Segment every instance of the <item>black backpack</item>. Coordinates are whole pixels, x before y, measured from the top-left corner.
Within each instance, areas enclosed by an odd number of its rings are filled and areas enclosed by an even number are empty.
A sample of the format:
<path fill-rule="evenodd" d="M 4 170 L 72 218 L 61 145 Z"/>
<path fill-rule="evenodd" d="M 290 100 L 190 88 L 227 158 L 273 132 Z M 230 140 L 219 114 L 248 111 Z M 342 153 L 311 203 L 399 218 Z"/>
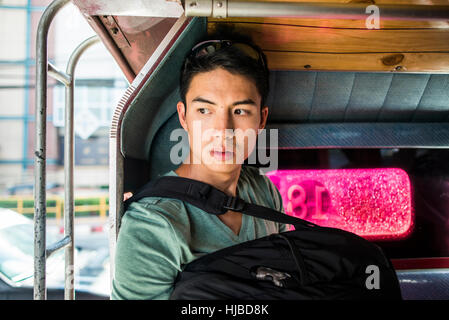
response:
<path fill-rule="evenodd" d="M 276 299 L 289 300 L 322 300 L 402 299 L 398 278 L 391 263 L 378 246 L 352 233 L 335 228 L 323 227 L 269 208 L 246 202 L 239 198 L 230 196 L 208 184 L 196 180 L 175 176 L 164 176 L 147 184 L 132 197 L 125 202 L 125 208 L 132 202 L 149 196 L 173 198 L 185 201 L 211 214 L 219 215 L 231 210 L 267 220 L 294 225 L 295 230 L 267 236 L 222 249 L 203 256 L 186 265 L 178 276 L 170 299 L 196 300 L 221 299 L 272 300 Z"/>

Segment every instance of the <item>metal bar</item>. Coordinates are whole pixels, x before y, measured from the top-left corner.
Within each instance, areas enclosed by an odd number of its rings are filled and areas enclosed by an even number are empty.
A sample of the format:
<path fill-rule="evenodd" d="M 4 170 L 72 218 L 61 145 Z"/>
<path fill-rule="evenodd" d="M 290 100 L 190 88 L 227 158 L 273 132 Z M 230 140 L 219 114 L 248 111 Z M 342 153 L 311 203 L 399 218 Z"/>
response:
<path fill-rule="evenodd" d="M 82 42 L 72 53 L 67 64 L 66 75 L 69 77 L 70 81 L 65 90 L 65 124 L 64 147 L 64 175 L 65 179 L 64 194 L 64 229 L 65 235 L 71 239 L 71 245 L 66 247 L 65 252 L 65 289 L 64 296 L 65 300 L 75 300 L 74 279 L 74 233 L 73 229 L 74 221 L 74 192 L 73 188 L 74 184 L 73 178 L 74 164 L 74 83 L 75 85 L 74 77 L 75 69 L 81 55 L 92 45 L 99 42 L 99 38 L 95 35 Z"/>
<path fill-rule="evenodd" d="M 65 73 L 64 72 L 59 70 L 49 62 L 48 63 L 48 75 L 52 77 L 60 82 L 66 86 L 67 86 L 70 84 L 71 80 L 70 76 Z"/>
<path fill-rule="evenodd" d="M 74 50 L 69 59 L 66 71 L 67 74 L 73 78 L 74 76 L 75 69 L 78 61 L 81 55 L 91 46 L 99 42 L 100 42 L 100 38 L 96 35 L 93 36 L 85 40 Z"/>
<path fill-rule="evenodd" d="M 185 0 L 185 16 L 197 16 L 223 18 L 232 17 L 278 17 L 301 18 L 340 19 L 366 19 L 372 14 L 374 10 L 378 12 L 381 19 L 407 20 L 445 20 L 449 19 L 449 5 L 402 5 L 380 4 L 373 5 L 369 3 L 319 3 L 297 2 L 249 2 L 229 0 Z"/>
<path fill-rule="evenodd" d="M 35 203 L 34 226 L 34 285 L 33 296 L 35 300 L 46 300 L 46 285 L 45 281 L 46 269 L 46 203 L 46 124 L 47 102 L 47 40 L 49 27 L 54 17 L 59 10 L 67 4 L 71 0 L 54 0 L 46 9 L 40 19 L 37 31 L 36 46 L 36 125 L 35 134 L 36 138 L 35 155 Z"/>
<path fill-rule="evenodd" d="M 69 236 L 65 236 L 64 238 L 51 245 L 47 247 L 46 252 L 46 257 L 47 259 L 53 254 L 61 249 L 66 247 L 70 245 L 71 243 L 71 239 Z"/>
<path fill-rule="evenodd" d="M 112 289 L 112 283 L 115 273 L 115 260 L 116 244 L 120 227 L 121 219 L 124 209 L 123 203 L 124 185 L 124 158 L 120 150 L 120 139 L 118 134 L 118 137 L 110 138 L 109 147 L 109 226 L 109 232 L 110 277 L 110 283 Z"/>
<path fill-rule="evenodd" d="M 99 211 L 100 210 L 99 214 L 101 218 L 105 218 L 106 216 L 107 207 L 106 200 L 106 199 L 103 195 L 100 199 L 100 207 Z"/>

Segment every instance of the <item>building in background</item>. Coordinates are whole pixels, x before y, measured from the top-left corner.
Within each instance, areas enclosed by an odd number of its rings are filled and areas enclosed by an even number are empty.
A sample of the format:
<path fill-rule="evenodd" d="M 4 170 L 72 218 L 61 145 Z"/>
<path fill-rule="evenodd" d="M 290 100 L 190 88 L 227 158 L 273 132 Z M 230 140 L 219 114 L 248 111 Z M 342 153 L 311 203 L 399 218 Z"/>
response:
<path fill-rule="evenodd" d="M 23 193 L 32 194 L 34 183 L 35 110 L 35 42 L 37 26 L 41 15 L 51 0 L 0 0 L 0 194 Z M 75 167 L 74 178 L 75 188 L 108 189 L 108 139 L 109 127 L 114 109 L 127 86 L 126 80 L 113 59 L 102 43 L 98 43 L 85 52 L 78 63 L 75 76 L 74 120 L 75 124 Z M 56 16 L 50 28 L 48 58 L 58 69 L 65 70 L 71 53 L 82 41 L 95 34 L 76 7 L 69 3 Z M 49 77 L 47 125 L 47 187 L 64 185 L 63 163 L 64 157 L 64 87 Z"/>

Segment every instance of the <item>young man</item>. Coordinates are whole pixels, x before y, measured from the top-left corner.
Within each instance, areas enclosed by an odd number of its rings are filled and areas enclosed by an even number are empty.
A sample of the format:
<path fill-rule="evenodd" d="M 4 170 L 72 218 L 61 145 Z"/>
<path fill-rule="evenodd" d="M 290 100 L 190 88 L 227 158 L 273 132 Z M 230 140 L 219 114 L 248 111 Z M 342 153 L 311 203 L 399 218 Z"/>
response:
<path fill-rule="evenodd" d="M 282 199 L 274 184 L 256 168 L 241 165 L 254 149 L 255 141 L 249 133 L 265 128 L 269 109 L 264 105 L 268 90 L 268 71 L 265 57 L 258 47 L 240 42 L 212 40 L 195 45 L 182 67 L 180 88 L 182 100 L 176 105 L 181 126 L 188 132 L 190 148 L 188 159 L 176 169 L 165 174 L 193 179 L 208 183 L 229 195 L 238 196 L 246 201 L 275 209 L 283 212 Z M 180 200 L 167 198 L 147 197 L 131 204 L 123 218 L 117 244 L 112 299 L 168 299 L 174 287 L 175 280 L 184 265 L 205 254 L 246 241 L 287 230 L 287 226 L 241 214 L 230 210 L 221 216 L 215 216 Z"/>

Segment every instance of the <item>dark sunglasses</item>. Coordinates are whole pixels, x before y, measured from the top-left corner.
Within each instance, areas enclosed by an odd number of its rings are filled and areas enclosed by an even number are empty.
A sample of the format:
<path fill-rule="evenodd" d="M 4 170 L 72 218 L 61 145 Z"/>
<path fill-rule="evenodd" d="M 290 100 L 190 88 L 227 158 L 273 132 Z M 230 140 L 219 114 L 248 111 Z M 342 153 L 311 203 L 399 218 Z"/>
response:
<path fill-rule="evenodd" d="M 267 67 L 264 55 L 258 48 L 246 43 L 240 42 L 234 42 L 230 40 L 208 40 L 199 43 L 192 48 L 189 58 L 198 58 L 202 56 L 216 52 L 223 48 L 230 47 L 234 47 L 238 49 L 249 57 L 257 61 L 261 66 L 265 68 Z"/>

